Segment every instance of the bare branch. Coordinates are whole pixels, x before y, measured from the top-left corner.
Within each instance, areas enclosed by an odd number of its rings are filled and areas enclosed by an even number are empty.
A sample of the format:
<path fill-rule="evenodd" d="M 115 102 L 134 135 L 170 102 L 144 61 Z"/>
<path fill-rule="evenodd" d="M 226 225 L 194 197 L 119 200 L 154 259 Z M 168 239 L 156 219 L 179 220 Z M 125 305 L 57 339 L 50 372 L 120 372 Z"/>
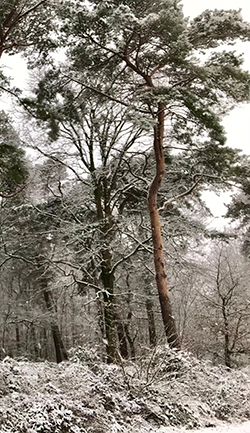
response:
<path fill-rule="evenodd" d="M 151 236 L 143 241 L 141 242 L 136 239 L 131 235 L 127 234 L 128 236 L 133 238 L 133 239 L 137 241 L 138 245 L 128 254 L 116 262 L 113 266 L 111 272 L 115 272 L 113 271 L 122 263 L 127 260 L 131 257 L 138 251 L 142 248 L 145 249 L 145 245 L 151 238 Z"/>
<path fill-rule="evenodd" d="M 151 114 L 150 111 L 139 109 L 136 107 L 119 99 L 115 98 L 108 94 L 91 86 L 87 85 L 80 81 L 65 74 L 64 75 L 65 77 L 82 86 L 85 88 L 90 90 L 110 100 L 127 107 L 129 108 L 133 108 L 136 111 L 145 114 Z"/>
<path fill-rule="evenodd" d="M 191 194 L 196 187 L 197 187 L 203 176 L 202 174 L 197 174 L 193 177 L 194 181 L 194 182 L 192 186 L 187 190 L 175 197 L 168 201 L 163 204 L 163 206 L 158 209 L 159 213 L 163 212 L 164 211 L 174 202 Z M 198 178 L 195 182 L 195 177 L 196 179 L 198 176 Z"/>

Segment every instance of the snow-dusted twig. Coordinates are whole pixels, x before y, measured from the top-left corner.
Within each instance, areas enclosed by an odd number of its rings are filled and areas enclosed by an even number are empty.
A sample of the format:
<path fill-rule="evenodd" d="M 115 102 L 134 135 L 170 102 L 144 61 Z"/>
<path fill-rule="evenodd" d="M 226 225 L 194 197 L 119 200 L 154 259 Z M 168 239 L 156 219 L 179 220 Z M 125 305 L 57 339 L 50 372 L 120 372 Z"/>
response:
<path fill-rule="evenodd" d="M 146 248 L 144 244 L 146 244 L 151 238 L 151 236 L 149 237 L 145 240 L 141 242 L 136 239 L 131 235 L 127 234 L 130 238 L 131 237 L 139 243 L 137 245 L 130 253 L 123 257 L 114 264 L 112 268 L 111 272 L 115 272 L 113 271 L 122 263 L 127 260 L 131 257 L 141 248 L 145 249 Z"/>
<path fill-rule="evenodd" d="M 202 174 L 197 174 L 193 177 L 194 181 L 194 182 L 192 186 L 187 190 L 168 201 L 163 204 L 163 206 L 158 209 L 159 213 L 163 212 L 164 211 L 174 202 L 178 200 L 187 196 L 192 193 L 195 188 L 196 188 L 203 176 Z M 198 177 L 198 179 L 196 180 L 194 179 Z"/>

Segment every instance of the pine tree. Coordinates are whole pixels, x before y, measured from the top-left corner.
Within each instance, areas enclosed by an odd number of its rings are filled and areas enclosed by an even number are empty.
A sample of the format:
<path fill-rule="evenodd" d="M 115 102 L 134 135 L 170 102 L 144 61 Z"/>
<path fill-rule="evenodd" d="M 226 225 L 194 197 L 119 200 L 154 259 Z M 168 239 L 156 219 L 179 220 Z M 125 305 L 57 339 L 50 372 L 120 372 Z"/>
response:
<path fill-rule="evenodd" d="M 52 49 L 52 40 L 49 36 L 50 31 L 54 30 L 51 19 L 53 11 L 52 1 L 48 0 L 2 0 L 0 7 L 0 59 L 4 53 L 11 54 L 28 50 L 29 54 L 33 53 L 29 48 L 36 48 L 39 52 L 47 50 L 48 46 Z"/>
<path fill-rule="evenodd" d="M 250 39 L 250 26 L 242 20 L 240 13 L 236 11 L 206 11 L 190 22 L 184 18 L 180 2 L 175 0 L 148 1 L 144 2 L 129 0 L 121 2 L 112 0 L 108 1 L 79 2 L 73 5 L 70 1 L 63 2 L 61 11 L 64 22 L 62 29 L 62 39 L 64 44 L 70 41 L 68 52 L 73 66 L 70 77 L 82 84 L 82 88 L 88 88 L 105 97 L 119 99 L 121 104 L 130 106 L 134 118 L 140 123 L 143 113 L 144 121 L 153 122 L 154 146 L 156 173 L 149 189 L 149 210 L 153 241 L 156 278 L 164 325 L 170 346 L 179 348 L 178 335 L 172 313 L 167 284 L 158 205 L 158 193 L 165 175 L 164 148 L 169 146 L 166 136 L 168 131 L 175 135 L 181 144 L 189 147 L 191 152 L 194 145 L 202 153 L 204 149 L 220 148 L 225 142 L 225 135 L 219 119 L 232 104 L 248 100 L 250 76 L 242 68 L 243 59 L 232 51 L 219 51 L 215 49 L 222 44 L 232 44 L 238 39 L 245 41 Z M 198 170 L 194 174 L 190 189 L 182 192 L 179 196 L 185 196 L 197 187 L 204 174 Z M 99 76 L 97 88 L 89 78 L 94 76 Z M 217 163 L 212 159 L 211 164 Z"/>

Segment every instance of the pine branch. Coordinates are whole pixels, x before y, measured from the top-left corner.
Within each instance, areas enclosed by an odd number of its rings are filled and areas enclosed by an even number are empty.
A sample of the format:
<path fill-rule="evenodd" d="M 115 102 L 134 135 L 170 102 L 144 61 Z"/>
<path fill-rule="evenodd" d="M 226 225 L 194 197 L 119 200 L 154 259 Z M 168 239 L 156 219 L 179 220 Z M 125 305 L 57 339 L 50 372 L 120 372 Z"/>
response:
<path fill-rule="evenodd" d="M 174 202 L 191 194 L 196 187 L 197 187 L 203 176 L 202 174 L 197 174 L 193 177 L 194 181 L 194 182 L 192 186 L 187 190 L 175 197 L 168 201 L 163 204 L 163 206 L 158 209 L 159 214 L 160 213 L 164 211 Z M 196 179 L 198 176 L 198 178 L 195 182 L 195 177 Z"/>
<path fill-rule="evenodd" d="M 150 111 L 139 109 L 134 106 L 119 99 L 113 97 L 102 91 L 91 86 L 85 84 L 79 80 L 76 79 L 66 75 L 67 74 L 63 74 L 65 77 L 78 84 L 89 90 L 90 90 L 106 98 L 119 104 L 133 109 L 138 112 L 145 114 L 151 114 Z"/>
<path fill-rule="evenodd" d="M 24 185 L 17 191 L 11 194 L 7 194 L 3 193 L 0 191 L 0 197 L 6 199 L 14 198 L 15 197 L 19 195 L 28 185 L 29 184 L 26 184 Z"/>

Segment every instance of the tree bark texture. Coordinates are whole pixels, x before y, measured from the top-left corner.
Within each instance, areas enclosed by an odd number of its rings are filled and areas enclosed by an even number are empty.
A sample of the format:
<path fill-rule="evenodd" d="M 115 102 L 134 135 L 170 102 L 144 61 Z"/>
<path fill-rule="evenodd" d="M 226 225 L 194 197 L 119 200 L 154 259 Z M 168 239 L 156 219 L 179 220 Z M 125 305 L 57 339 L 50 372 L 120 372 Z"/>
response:
<path fill-rule="evenodd" d="M 15 327 L 16 340 L 16 344 L 17 354 L 19 355 L 21 351 L 21 340 L 20 333 L 19 324 L 17 323 L 16 322 Z"/>
<path fill-rule="evenodd" d="M 128 347 L 127 342 L 125 330 L 123 321 L 122 320 L 118 315 L 116 310 L 115 315 L 116 313 L 116 324 L 118 337 L 119 343 L 119 350 L 121 355 L 123 359 L 128 359 L 129 357 Z"/>
<path fill-rule="evenodd" d="M 114 273 L 112 270 L 112 255 L 109 246 L 112 240 L 112 215 L 109 206 L 106 204 L 108 200 L 106 196 L 107 192 L 106 185 L 103 185 L 104 192 L 99 183 L 94 177 L 94 181 L 96 185 L 95 190 L 95 200 L 97 215 L 100 225 L 103 240 L 106 247 L 102 249 L 101 279 L 103 286 L 103 311 L 105 334 L 107 342 L 106 348 L 107 354 L 107 363 L 114 363 L 118 361 L 118 355 L 117 351 L 118 349 L 117 338 L 116 317 L 115 312 L 114 289 Z M 102 203 L 102 199 L 104 199 L 104 204 Z"/>
<path fill-rule="evenodd" d="M 32 348 L 34 352 L 34 358 L 36 361 L 39 357 L 39 348 L 37 343 L 37 339 L 35 329 L 35 327 L 33 323 L 31 323 L 30 326 L 30 336 L 32 344 Z"/>
<path fill-rule="evenodd" d="M 172 309 L 170 300 L 165 268 L 164 254 L 159 213 L 157 203 L 159 189 L 163 181 L 165 173 L 165 164 L 163 148 L 164 120 L 165 113 L 164 112 L 165 107 L 163 103 L 159 103 L 158 108 L 158 117 L 156 126 L 154 128 L 154 149 L 156 165 L 156 171 L 155 176 L 149 189 L 148 203 L 151 225 L 154 254 L 154 261 L 157 286 L 163 322 L 164 327 L 168 342 L 170 347 L 180 349 L 180 342 L 174 318 L 172 313 Z"/>
<path fill-rule="evenodd" d="M 111 269 L 112 263 L 111 264 L 112 258 L 111 253 L 107 248 L 103 252 L 103 258 L 101 276 L 102 281 L 104 288 L 103 296 L 104 304 L 104 313 L 105 331 L 107 342 L 107 362 L 112 363 L 117 361 L 117 336 L 115 319 L 114 286 L 114 277 L 113 273 Z"/>
<path fill-rule="evenodd" d="M 132 360 L 135 360 L 136 358 L 136 354 L 135 345 L 136 333 L 133 337 L 130 332 L 129 325 L 131 321 L 132 317 L 132 311 L 130 311 L 127 316 L 127 320 L 124 326 L 124 328 L 129 345 L 130 351 L 130 356 Z"/>
<path fill-rule="evenodd" d="M 68 360 L 68 356 L 62 340 L 62 339 L 58 324 L 55 322 L 53 316 L 52 318 L 51 327 L 51 331 L 54 344 L 55 348 L 56 358 L 57 363 L 59 363 L 63 361 Z M 44 297 L 47 309 L 53 315 L 55 314 L 55 310 L 54 303 L 51 291 L 47 289 L 48 290 L 44 290 Z"/>
<path fill-rule="evenodd" d="M 146 307 L 148 322 L 149 342 L 150 346 L 152 347 L 156 347 L 157 343 L 157 339 L 155 323 L 154 312 L 154 304 L 152 300 L 152 297 L 150 288 L 149 284 L 146 280 L 144 289 L 146 297 L 145 305 Z"/>
<path fill-rule="evenodd" d="M 232 367 L 231 359 L 230 340 L 229 329 L 229 325 L 226 308 L 226 302 L 225 297 L 222 301 L 222 309 L 224 324 L 224 355 L 225 365 L 230 368 Z"/>

